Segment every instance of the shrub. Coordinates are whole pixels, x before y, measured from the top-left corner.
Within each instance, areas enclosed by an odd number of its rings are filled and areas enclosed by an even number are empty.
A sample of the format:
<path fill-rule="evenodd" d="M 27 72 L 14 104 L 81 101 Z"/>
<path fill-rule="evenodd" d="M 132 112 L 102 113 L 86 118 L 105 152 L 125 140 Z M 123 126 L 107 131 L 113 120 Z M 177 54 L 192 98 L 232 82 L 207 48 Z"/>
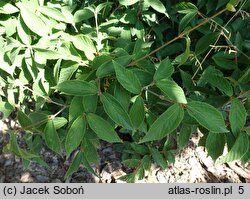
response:
<path fill-rule="evenodd" d="M 40 156 L 40 149 L 45 146 L 66 159 L 74 152 L 75 156 L 65 178 L 71 175 L 82 163 L 90 172 L 95 173 L 90 165 L 100 163 L 97 151 L 101 140 L 112 143 L 115 149 L 122 154 L 123 165 L 136 169 L 132 173 L 121 178 L 129 182 L 143 178 L 145 171 L 149 170 L 152 162 L 157 163 L 164 170 L 169 163 L 173 163 L 175 154 L 185 147 L 191 135 L 198 128 L 203 135 L 199 144 L 206 147 L 209 155 L 218 163 L 222 163 L 239 160 L 246 164 L 250 158 L 249 138 L 250 130 L 246 120 L 249 109 L 250 67 L 249 0 L 233 0 L 219 1 L 201 0 L 189 2 L 150 0 L 89 1 L 65 0 L 32 0 L 8 1 L 0 1 L 0 64 L 1 110 L 4 114 L 3 120 L 14 112 L 19 123 L 25 131 L 26 148 L 19 147 L 17 140 L 18 128 L 9 130 L 10 142 L 3 149 L 23 158 L 25 166 L 31 161 L 46 165 Z M 226 145 L 228 151 L 227 155 L 220 157 Z"/>

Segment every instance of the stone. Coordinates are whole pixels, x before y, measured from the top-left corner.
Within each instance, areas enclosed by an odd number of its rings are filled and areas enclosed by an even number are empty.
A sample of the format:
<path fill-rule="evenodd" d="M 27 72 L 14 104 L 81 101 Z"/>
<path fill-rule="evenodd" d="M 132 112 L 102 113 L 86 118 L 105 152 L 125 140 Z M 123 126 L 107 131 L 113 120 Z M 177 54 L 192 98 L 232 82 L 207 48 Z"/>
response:
<path fill-rule="evenodd" d="M 22 174 L 20 181 L 23 183 L 29 183 L 34 182 L 34 179 L 29 172 L 26 172 Z"/>
<path fill-rule="evenodd" d="M 49 177 L 41 175 L 37 175 L 36 178 L 36 180 L 40 183 L 45 183 L 49 182 Z"/>

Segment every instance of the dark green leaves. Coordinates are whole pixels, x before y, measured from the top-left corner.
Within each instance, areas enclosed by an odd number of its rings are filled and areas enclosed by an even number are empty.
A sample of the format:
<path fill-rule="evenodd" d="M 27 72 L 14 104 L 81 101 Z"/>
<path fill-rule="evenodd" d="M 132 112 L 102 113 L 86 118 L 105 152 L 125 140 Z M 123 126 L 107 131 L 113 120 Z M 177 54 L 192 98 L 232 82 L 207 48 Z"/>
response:
<path fill-rule="evenodd" d="M 107 114 L 115 123 L 124 127 L 128 129 L 132 129 L 132 126 L 130 118 L 128 114 L 116 99 L 111 95 L 107 93 L 103 93 L 100 98 L 103 105 L 104 109 Z"/>
<path fill-rule="evenodd" d="M 160 62 L 160 63 L 154 75 L 154 80 L 157 81 L 163 79 L 169 78 L 173 73 L 174 72 L 174 68 L 169 59 L 167 58 Z"/>
<path fill-rule="evenodd" d="M 170 107 L 162 114 L 158 117 L 158 118 L 151 126 L 149 130 L 141 141 L 141 143 L 144 142 L 162 139 L 164 137 L 168 134 L 169 134 L 177 128 L 182 120 L 184 116 L 184 112 L 182 108 L 177 104 L 175 104 Z"/>
<path fill-rule="evenodd" d="M 56 87 L 56 89 L 68 95 L 81 96 L 93 95 L 98 93 L 98 89 L 96 85 L 92 83 L 80 80 L 68 80 L 58 84 Z"/>
<path fill-rule="evenodd" d="M 83 158 L 83 154 L 82 152 L 78 152 L 76 156 L 74 158 L 71 164 L 64 177 L 66 179 L 71 175 L 78 170 Z"/>
<path fill-rule="evenodd" d="M 219 33 L 215 32 L 213 33 L 207 34 L 200 38 L 197 43 L 195 47 L 195 54 L 198 55 L 204 52 L 209 48 L 210 48 L 210 45 L 214 43 L 218 37 L 219 35 Z"/>
<path fill-rule="evenodd" d="M 118 63 L 114 61 L 113 60 L 113 65 L 115 70 L 117 79 L 120 84 L 127 90 L 132 93 L 137 94 L 139 94 L 141 91 L 141 85 L 139 80 L 135 74 L 131 71 L 127 69 L 126 70 L 123 66 Z"/>
<path fill-rule="evenodd" d="M 55 128 L 53 120 L 49 120 L 47 124 L 46 125 L 44 132 L 44 135 L 45 141 L 49 148 L 55 152 L 59 154 L 62 152 L 61 143 L 58 135 Z"/>
<path fill-rule="evenodd" d="M 157 87 L 159 87 L 163 92 L 168 97 L 176 102 L 185 104 L 187 103 L 183 89 L 176 83 L 175 82 L 170 80 L 165 79 L 156 82 Z"/>
<path fill-rule="evenodd" d="M 221 133 L 220 134 L 216 133 L 209 133 L 206 140 L 206 148 L 208 152 L 208 155 L 211 156 L 214 161 L 221 155 L 223 154 L 223 152 L 225 144 L 225 134 Z"/>
<path fill-rule="evenodd" d="M 66 138 L 65 145 L 65 149 L 68 156 L 69 156 L 72 151 L 78 147 L 82 140 L 86 131 L 86 120 L 81 114 L 72 124 L 68 131 Z"/>
<path fill-rule="evenodd" d="M 116 142 L 122 142 L 118 135 L 117 134 L 114 130 L 114 128 L 105 120 L 99 116 L 92 113 L 89 113 L 87 116 L 87 120 L 90 127 L 97 135 L 100 139 L 104 140 L 111 143 Z"/>
<path fill-rule="evenodd" d="M 167 168 L 167 164 L 166 161 L 163 156 L 159 151 L 160 150 L 158 150 L 154 148 L 150 148 L 150 151 L 154 160 L 158 166 L 159 165 L 162 169 L 166 169 Z"/>
<path fill-rule="evenodd" d="M 189 115 L 196 119 L 202 126 L 206 128 L 212 132 L 217 133 L 224 133 L 229 131 L 226 129 L 224 119 L 222 115 L 217 109 L 210 105 L 204 102 L 192 101 L 187 104 L 187 108 Z"/>
<path fill-rule="evenodd" d="M 139 127 L 142 123 L 144 119 L 145 115 L 144 106 L 144 102 L 142 97 L 140 96 L 138 96 L 135 101 L 130 110 L 129 115 L 133 124 L 134 128 L 139 128 Z"/>
<path fill-rule="evenodd" d="M 249 136 L 245 133 L 240 133 L 233 146 L 229 152 L 223 158 L 216 161 L 216 163 L 222 164 L 223 163 L 230 162 L 236 160 L 238 160 L 243 157 L 246 152 L 248 151 L 249 145 Z"/>
<path fill-rule="evenodd" d="M 231 107 L 229 115 L 230 126 L 233 133 L 236 137 L 240 132 L 243 127 L 244 127 L 246 120 L 247 113 L 243 104 L 236 98 L 232 100 Z"/>
<path fill-rule="evenodd" d="M 216 64 L 223 69 L 227 69 L 231 70 L 232 69 L 236 69 L 237 67 L 237 65 L 234 59 L 235 59 L 235 55 L 231 54 L 228 54 L 224 52 L 218 52 L 217 54 L 213 55 L 212 59 L 213 59 Z"/>

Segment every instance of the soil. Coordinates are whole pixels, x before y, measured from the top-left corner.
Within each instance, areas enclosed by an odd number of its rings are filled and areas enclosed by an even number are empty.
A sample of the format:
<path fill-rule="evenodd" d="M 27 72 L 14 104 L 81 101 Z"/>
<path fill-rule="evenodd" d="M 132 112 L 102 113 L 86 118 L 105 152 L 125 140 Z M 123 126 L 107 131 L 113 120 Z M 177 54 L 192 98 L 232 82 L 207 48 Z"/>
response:
<path fill-rule="evenodd" d="M 77 183 L 125 183 L 118 178 L 132 171 L 131 170 L 123 166 L 120 158 L 121 154 L 115 152 L 110 144 L 104 143 L 103 142 L 99 153 L 101 160 L 101 165 L 93 169 L 99 174 L 99 178 L 87 172 L 84 168 L 80 167 L 78 171 L 73 174 L 69 179 L 64 180 L 64 176 L 69 166 L 70 162 L 63 159 L 45 148 L 40 152 L 49 167 L 47 168 L 32 162 L 28 168 L 24 168 L 21 159 L 11 154 L 1 153 L 1 147 L 8 142 L 9 137 L 7 136 L 6 131 L 9 127 L 7 127 L 16 124 L 12 121 L 4 122 L 0 120 L 0 183 L 15 183 L 24 182 L 43 183 L 47 182 L 60 183 L 66 182 Z M 244 170 L 239 162 L 233 162 L 229 164 L 215 165 L 211 158 L 207 154 L 204 147 L 198 146 L 198 141 L 200 138 L 200 133 L 195 133 L 193 137 L 190 140 L 188 146 L 177 155 L 174 164 L 170 164 L 166 170 L 163 170 L 153 164 L 149 173 L 143 180 L 137 181 L 137 183 L 200 183 L 213 182 L 226 183 L 241 183 L 250 182 L 250 163 Z"/>

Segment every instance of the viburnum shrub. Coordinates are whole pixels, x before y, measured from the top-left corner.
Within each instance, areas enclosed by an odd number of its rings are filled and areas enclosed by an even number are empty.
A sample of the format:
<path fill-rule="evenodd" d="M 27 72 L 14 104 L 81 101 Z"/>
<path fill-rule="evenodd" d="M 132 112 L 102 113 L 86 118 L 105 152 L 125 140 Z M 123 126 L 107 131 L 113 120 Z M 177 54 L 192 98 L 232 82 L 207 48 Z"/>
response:
<path fill-rule="evenodd" d="M 25 132 L 26 148 L 19 146 L 17 136 L 20 132 L 20 128 L 9 129 L 10 142 L 4 147 L 4 151 L 9 151 L 18 156 L 22 157 L 24 165 L 28 166 L 32 160 L 46 166 L 39 152 L 45 146 L 66 159 L 73 154 L 73 159 L 65 177 L 66 179 L 82 165 L 90 172 L 95 173 L 91 165 L 99 165 L 98 149 L 102 140 L 113 144 L 113 148 L 121 154 L 123 164 L 135 170 L 121 179 L 130 182 L 143 178 L 145 171 L 149 170 L 153 162 L 164 169 L 174 161 L 174 157 L 187 144 L 189 139 L 198 128 L 203 135 L 199 144 L 205 146 L 210 156 L 219 164 L 240 159 L 245 165 L 250 159 L 249 139 L 250 129 L 246 120 L 250 109 L 250 39 L 249 0 L 201 0 L 186 2 L 167 0 L 81 0 L 0 0 L 0 110 L 6 119 L 12 112 L 16 114 L 16 119 Z M 222 156 L 225 146 L 228 153 Z"/>

